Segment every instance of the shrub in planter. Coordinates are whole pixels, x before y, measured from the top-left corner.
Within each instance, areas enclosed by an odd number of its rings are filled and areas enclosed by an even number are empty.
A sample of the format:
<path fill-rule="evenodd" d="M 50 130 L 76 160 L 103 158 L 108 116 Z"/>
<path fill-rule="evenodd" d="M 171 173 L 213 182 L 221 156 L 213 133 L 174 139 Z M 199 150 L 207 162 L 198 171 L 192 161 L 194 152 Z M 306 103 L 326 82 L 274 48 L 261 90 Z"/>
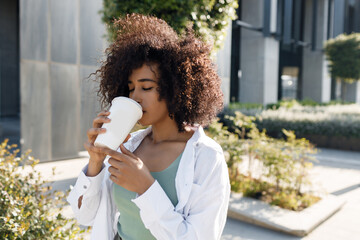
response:
<path fill-rule="evenodd" d="M 325 45 L 325 52 L 330 61 L 329 68 L 330 66 L 330 71 L 333 77 L 338 77 L 349 83 L 360 79 L 360 33 L 353 33 L 348 35 L 346 34 L 342 34 L 333 39 L 328 40 Z"/>
<path fill-rule="evenodd" d="M 313 105 L 312 101 L 282 101 L 274 105 L 267 109 L 257 108 L 248 109 L 244 108 L 238 109 L 244 114 L 256 117 L 255 123 L 260 130 L 266 129 L 268 135 L 275 138 L 282 138 L 287 137 L 283 134 L 282 129 L 293 130 L 296 135 L 300 137 L 304 137 L 308 139 L 313 143 L 320 147 L 327 147 L 339 149 L 354 150 L 360 150 L 360 105 L 351 103 L 341 102 L 335 101 L 327 103 Z M 227 115 L 234 116 L 237 109 L 233 107 L 228 107 L 219 115 L 220 121 L 232 132 L 234 128 L 233 123 L 224 117 Z M 243 106 L 238 104 L 236 106 Z"/>
<path fill-rule="evenodd" d="M 237 164 L 242 161 L 241 155 L 242 156 L 244 152 L 241 144 L 239 144 L 239 138 L 238 134 L 228 131 L 227 127 L 217 120 L 212 123 L 206 130 L 207 134 L 213 138 L 217 142 L 222 146 L 227 163 L 230 177 L 230 181 L 235 178 L 238 173 L 237 168 Z M 234 182 L 230 184 L 235 184 Z"/>
<path fill-rule="evenodd" d="M 346 94 L 346 88 L 344 87 L 344 83 L 352 83 L 355 81 L 360 81 L 360 33 L 353 33 L 348 35 L 346 34 L 342 34 L 333 39 L 328 40 L 325 45 L 325 52 L 329 60 L 329 64 L 331 75 L 338 81 L 342 83 L 341 94 L 342 99 L 344 99 Z"/>
<path fill-rule="evenodd" d="M 16 145 L 7 145 L 8 139 L 0 144 L 0 239 L 35 239 L 83 239 L 78 235 L 83 232 L 76 224 L 75 220 L 65 218 L 60 211 L 65 204 L 64 199 L 66 195 L 62 192 L 52 191 L 48 184 L 41 179 L 41 175 L 34 168 L 38 161 L 29 155 L 29 151 L 17 158 L 20 149 L 16 149 Z M 25 171 L 25 166 L 31 166 L 31 171 Z"/>
<path fill-rule="evenodd" d="M 255 122 L 260 130 L 265 129 L 267 130 L 268 134 L 274 137 L 284 137 L 282 130 L 283 128 L 293 130 L 299 136 L 303 136 L 309 134 L 323 136 L 342 136 L 352 138 L 360 138 L 360 106 L 357 104 L 336 104 L 328 103 L 324 105 L 309 106 L 292 103 L 293 104 L 286 104 L 280 103 L 280 105 L 266 110 L 262 110 L 254 109 L 257 111 L 254 115 L 252 110 L 241 109 L 241 112 L 248 115 L 256 116 Z M 229 108 L 224 110 L 221 121 L 232 130 L 231 122 L 225 119 L 223 115 L 235 115 L 235 110 Z"/>
<path fill-rule="evenodd" d="M 275 139 L 268 136 L 265 130 L 260 132 L 253 121 L 255 119 L 244 115 L 239 112 L 235 112 L 235 116 L 224 117 L 231 121 L 235 131 L 230 132 L 226 126 L 219 122 L 215 122 L 208 127 L 207 131 L 223 148 L 229 168 L 230 183 L 233 191 L 243 193 L 244 196 L 258 198 L 271 204 L 292 210 L 301 210 L 315 203 L 319 198 L 310 194 L 305 192 L 303 187 L 310 184 L 307 177 L 309 168 L 311 168 L 313 159 L 312 154 L 316 151 L 307 139 L 298 139 L 292 131 L 282 130 L 287 139 Z"/>
<path fill-rule="evenodd" d="M 281 108 L 286 108 L 290 109 L 294 107 L 301 106 L 306 106 L 317 107 L 321 106 L 344 105 L 349 105 L 354 103 L 340 100 L 334 100 L 327 102 L 323 103 L 319 103 L 311 99 L 306 98 L 302 100 L 294 100 L 296 99 L 288 100 L 281 100 L 276 103 L 267 104 L 265 107 L 261 104 L 257 103 L 248 103 L 232 102 L 224 109 L 223 113 L 226 115 L 234 115 L 234 111 L 239 111 L 247 115 L 255 116 L 256 115 L 267 109 L 274 110 Z"/>
<path fill-rule="evenodd" d="M 352 138 L 360 138 L 360 106 L 356 104 L 351 104 L 347 105 L 320 106 L 315 107 L 307 106 L 298 106 L 291 108 L 280 107 L 279 109 L 271 109 L 263 111 L 257 115 L 257 121 L 256 119 L 257 126 L 261 129 L 267 129 L 270 135 L 275 137 L 279 137 L 282 135 L 281 130 L 283 128 L 293 130 L 298 135 L 302 136 L 310 134 L 314 135 L 331 136 L 342 136 Z"/>

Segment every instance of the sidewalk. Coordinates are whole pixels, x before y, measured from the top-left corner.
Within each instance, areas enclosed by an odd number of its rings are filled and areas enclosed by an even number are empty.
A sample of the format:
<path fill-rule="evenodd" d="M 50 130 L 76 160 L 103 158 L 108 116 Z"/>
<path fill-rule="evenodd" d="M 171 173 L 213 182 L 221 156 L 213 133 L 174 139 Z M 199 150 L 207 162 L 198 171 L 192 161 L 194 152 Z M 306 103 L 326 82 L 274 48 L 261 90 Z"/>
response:
<path fill-rule="evenodd" d="M 330 149 L 320 149 L 321 150 L 316 156 L 318 162 L 314 166 L 310 173 L 313 184 L 320 191 L 333 194 L 346 200 L 344 207 L 307 236 L 302 238 L 289 235 L 228 218 L 222 238 L 222 240 L 238 240 L 242 239 L 265 240 L 302 239 L 307 240 L 336 240 L 340 239 L 353 240 L 359 239 L 360 231 L 360 152 L 342 151 Z M 77 177 L 82 168 L 86 164 L 88 160 L 84 152 L 84 157 L 82 158 L 52 162 L 37 164 L 36 169 L 41 172 L 45 179 L 50 181 L 54 181 L 53 188 L 59 190 L 67 190 L 70 185 L 74 185 Z M 72 216 L 72 212 L 70 208 L 66 208 L 63 213 L 67 216 Z M 56 167 L 55 176 L 51 175 L 53 167 Z"/>

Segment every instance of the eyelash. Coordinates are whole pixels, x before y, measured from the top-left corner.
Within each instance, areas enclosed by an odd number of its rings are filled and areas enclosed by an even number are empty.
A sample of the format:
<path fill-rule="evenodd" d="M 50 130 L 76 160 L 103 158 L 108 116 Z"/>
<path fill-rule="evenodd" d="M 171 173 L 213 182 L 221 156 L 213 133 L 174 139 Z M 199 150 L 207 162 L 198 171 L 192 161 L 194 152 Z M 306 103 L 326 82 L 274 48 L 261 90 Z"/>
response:
<path fill-rule="evenodd" d="M 141 88 L 145 91 L 148 91 L 154 88 L 152 87 L 148 88 Z M 133 89 L 130 90 L 129 88 L 129 92 L 131 92 L 135 90 Z"/>

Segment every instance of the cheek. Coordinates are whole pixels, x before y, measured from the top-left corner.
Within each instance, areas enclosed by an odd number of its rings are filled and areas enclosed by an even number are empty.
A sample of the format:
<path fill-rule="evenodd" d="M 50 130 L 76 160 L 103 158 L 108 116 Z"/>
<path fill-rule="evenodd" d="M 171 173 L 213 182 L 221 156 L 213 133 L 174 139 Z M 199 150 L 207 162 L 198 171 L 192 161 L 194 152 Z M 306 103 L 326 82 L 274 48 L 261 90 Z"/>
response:
<path fill-rule="evenodd" d="M 166 103 L 162 102 L 164 103 L 162 103 L 159 105 L 157 110 L 159 117 L 162 116 L 160 117 L 168 116 L 169 114 Z"/>
<path fill-rule="evenodd" d="M 167 104 L 162 101 L 160 102 L 157 100 L 153 102 L 152 103 L 149 107 L 147 113 L 146 111 L 145 116 L 148 115 L 148 117 L 155 118 L 161 118 L 165 115 L 168 115 Z"/>

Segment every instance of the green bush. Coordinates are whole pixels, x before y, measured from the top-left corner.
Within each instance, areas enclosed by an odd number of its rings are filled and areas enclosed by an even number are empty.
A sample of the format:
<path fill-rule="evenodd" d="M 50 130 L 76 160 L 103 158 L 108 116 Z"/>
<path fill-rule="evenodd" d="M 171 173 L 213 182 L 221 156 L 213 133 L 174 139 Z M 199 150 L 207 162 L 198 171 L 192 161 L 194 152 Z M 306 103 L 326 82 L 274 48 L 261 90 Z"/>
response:
<path fill-rule="evenodd" d="M 330 71 L 333 77 L 337 77 L 347 82 L 352 83 L 353 81 L 360 80 L 360 33 L 348 34 L 342 34 L 333 39 L 328 40 L 325 46 L 325 52 L 330 62 L 329 67 L 330 67 Z"/>
<path fill-rule="evenodd" d="M 16 145 L 8 145 L 7 138 L 0 146 L 0 185 L 1 189 L 0 194 L 0 239 L 14 239 L 18 240 L 23 239 L 31 240 L 46 239 L 83 239 L 78 235 L 83 232 L 77 225 L 75 221 L 64 217 L 60 212 L 65 203 L 64 201 L 65 195 L 63 192 L 51 191 L 51 187 L 45 181 L 41 180 L 41 175 L 34 168 L 39 161 L 30 156 L 29 151 L 17 158 L 20 149 L 15 149 Z M 30 168 L 32 171 L 27 171 L 25 167 Z"/>
<path fill-rule="evenodd" d="M 114 18 L 118 18 L 129 13 L 138 13 L 146 15 L 152 15 L 164 20 L 180 34 L 184 31 L 189 23 L 193 23 L 193 28 L 196 34 L 206 41 L 213 43 L 215 50 L 221 48 L 226 35 L 227 27 L 230 20 L 234 20 L 236 17 L 235 9 L 239 6 L 236 0 L 206 0 L 198 1 L 186 0 L 182 1 L 172 0 L 149 0 L 145 1 L 141 0 L 126 1 L 116 0 L 103 0 L 102 21 L 108 25 L 108 37 L 110 41 L 114 40 L 116 32 L 112 24 Z"/>
<path fill-rule="evenodd" d="M 207 131 L 208 135 L 210 136 L 217 142 L 222 146 L 226 159 L 229 170 L 229 174 L 232 175 L 237 173 L 237 163 L 241 161 L 241 155 L 242 155 L 244 151 L 242 147 L 239 143 L 240 139 L 238 134 L 228 131 L 227 127 L 218 121 L 214 121 L 211 125 L 208 126 Z"/>
<path fill-rule="evenodd" d="M 237 102 L 233 102 L 229 104 L 228 108 L 231 109 L 237 110 L 240 109 L 264 109 L 264 106 L 262 104 L 256 103 L 243 103 Z"/>
<path fill-rule="evenodd" d="M 306 98 L 302 100 L 294 100 L 296 99 L 290 100 L 280 100 L 279 102 L 271 104 L 267 104 L 265 108 L 266 109 L 279 109 L 280 107 L 291 108 L 295 107 L 296 106 L 313 106 L 311 107 L 322 106 L 340 105 L 344 105 L 353 104 L 350 102 L 348 102 L 340 100 L 334 100 L 324 103 L 319 103 L 311 99 L 307 98 Z"/>
<path fill-rule="evenodd" d="M 282 107 L 278 109 L 264 111 L 257 115 L 256 123 L 259 129 L 267 129 L 270 135 L 275 137 L 279 137 L 283 136 L 282 131 L 283 128 L 292 130 L 299 136 L 311 135 L 334 136 L 341 136 L 353 138 L 360 138 L 360 106 L 355 104 L 349 105 L 335 105 L 314 107 L 306 106 L 299 106 L 295 108 L 286 108 Z"/>
<path fill-rule="evenodd" d="M 247 115 L 257 116 L 255 122 L 260 130 L 266 129 L 270 136 L 278 138 L 285 137 L 281 130 L 284 129 L 293 130 L 297 136 L 315 135 L 326 136 L 341 136 L 349 138 L 360 138 L 360 106 L 356 104 L 334 101 L 328 103 L 316 104 L 310 100 L 305 100 L 302 102 L 294 101 L 280 101 L 279 103 L 267 106 L 267 109 L 256 108 L 250 109 L 243 108 L 238 110 Z M 224 110 L 224 112 L 221 116 L 221 120 L 231 131 L 232 127 L 230 122 L 224 118 L 224 115 L 235 115 L 236 108 L 229 108 Z"/>
<path fill-rule="evenodd" d="M 239 112 L 235 112 L 235 116 L 225 116 L 231 123 L 233 131 L 229 131 L 229 128 L 218 121 L 211 124 L 207 129 L 207 133 L 222 146 L 229 169 L 230 182 L 232 191 L 241 192 L 245 196 L 261 199 L 269 203 L 285 208 L 293 210 L 301 210 L 309 206 L 320 199 L 305 192 L 304 191 L 304 185 L 310 185 L 308 178 L 308 171 L 312 166 L 313 157 L 311 156 L 317 151 L 308 140 L 302 138 L 298 139 L 292 131 L 282 130 L 287 139 L 275 139 L 268 136 L 265 130 L 259 131 L 254 122 L 254 117 L 244 115 Z"/>

